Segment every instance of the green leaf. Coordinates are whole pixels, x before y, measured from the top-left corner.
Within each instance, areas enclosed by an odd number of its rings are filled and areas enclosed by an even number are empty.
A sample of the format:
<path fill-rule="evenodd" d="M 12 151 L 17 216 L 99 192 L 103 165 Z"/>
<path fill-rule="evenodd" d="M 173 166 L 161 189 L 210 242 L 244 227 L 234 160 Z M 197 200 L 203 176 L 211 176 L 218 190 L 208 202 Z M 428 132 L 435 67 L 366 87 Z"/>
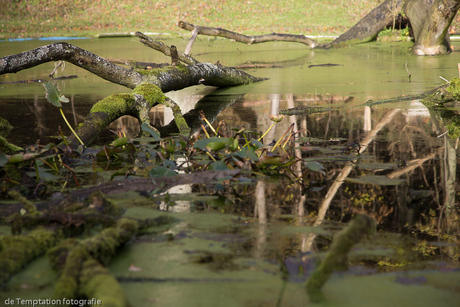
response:
<path fill-rule="evenodd" d="M 207 144 L 206 147 L 207 148 L 212 151 L 218 151 L 225 148 L 227 144 L 227 142 L 211 142 Z"/>
<path fill-rule="evenodd" d="M 307 162 L 306 161 L 305 166 L 312 171 L 321 173 L 322 175 L 326 175 L 325 169 L 323 165 L 317 162 Z"/>
<path fill-rule="evenodd" d="M 243 148 L 235 154 L 243 159 L 245 158 L 249 158 L 253 160 L 254 162 L 258 162 L 259 160 L 259 159 L 255 153 L 254 150 L 252 150 L 246 147 Z"/>
<path fill-rule="evenodd" d="M 121 137 L 123 138 L 119 138 L 113 141 L 110 145 L 110 146 L 117 147 L 123 146 L 127 144 L 128 142 L 128 138 L 126 137 Z"/>
<path fill-rule="evenodd" d="M 225 163 L 226 162 L 220 161 L 216 161 L 210 164 L 208 169 L 210 170 L 221 171 L 225 170 L 229 170 L 229 169 Z"/>
<path fill-rule="evenodd" d="M 207 146 L 208 147 L 212 150 L 219 150 L 225 147 L 229 141 L 229 138 L 210 137 L 210 138 L 200 140 L 196 141 L 193 147 L 193 148 L 198 149 L 205 150 Z"/>
<path fill-rule="evenodd" d="M 257 148 L 263 148 L 264 146 L 264 144 L 259 141 L 255 139 L 252 139 L 251 141 L 251 145 L 255 146 Z"/>
<path fill-rule="evenodd" d="M 155 130 L 146 123 L 142 123 L 141 127 L 142 131 L 146 131 L 146 132 L 150 133 L 151 136 L 157 141 L 161 139 L 161 137 L 158 131 Z"/>
<path fill-rule="evenodd" d="M 362 184 L 369 184 L 381 186 L 395 186 L 406 183 L 406 179 L 392 178 L 388 178 L 387 176 L 381 175 L 368 175 L 366 176 L 362 176 L 355 178 L 346 178 L 345 180 L 349 182 L 357 183 Z"/>
<path fill-rule="evenodd" d="M 150 177 L 154 178 L 161 177 L 167 177 L 176 176 L 177 174 L 177 173 L 166 167 L 162 166 L 158 166 L 154 168 L 149 172 Z"/>
<path fill-rule="evenodd" d="M 66 103 L 70 101 L 63 95 L 62 94 L 58 86 L 58 85 L 53 82 L 48 82 L 43 85 L 45 89 L 45 97 L 48 101 L 49 102 L 55 106 L 61 108 L 59 107 L 62 107 L 61 101 L 62 102 Z"/>
<path fill-rule="evenodd" d="M 68 103 L 69 101 L 69 99 L 63 95 L 62 94 L 59 98 L 59 102 L 60 101 L 64 103 Z"/>
<path fill-rule="evenodd" d="M 239 145 L 238 141 L 235 137 L 234 139 L 230 138 L 227 144 L 227 148 L 231 151 L 232 151 L 232 152 L 237 150 Z"/>
<path fill-rule="evenodd" d="M 1 153 L 0 154 L 0 166 L 4 166 L 8 161 L 8 157 L 5 154 Z"/>

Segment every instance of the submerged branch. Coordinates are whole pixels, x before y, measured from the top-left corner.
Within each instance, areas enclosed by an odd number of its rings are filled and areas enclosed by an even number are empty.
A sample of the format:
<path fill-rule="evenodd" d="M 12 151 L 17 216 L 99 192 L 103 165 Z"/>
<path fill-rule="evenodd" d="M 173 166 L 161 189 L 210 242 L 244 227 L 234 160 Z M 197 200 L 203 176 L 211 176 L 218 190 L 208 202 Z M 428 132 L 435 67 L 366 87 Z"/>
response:
<path fill-rule="evenodd" d="M 318 226 L 322 224 L 330 205 L 337 192 L 348 176 L 355 167 L 354 163 L 357 162 L 348 161 L 334 181 L 327 192 L 327 193 L 320 205 L 319 208 L 317 217 L 314 223 L 314 226 Z M 400 113 L 400 109 L 393 109 L 384 115 L 380 121 L 366 136 L 360 143 L 360 147 L 359 154 L 361 154 L 366 150 L 369 145 L 375 138 L 379 131 L 389 124 L 396 114 Z M 310 250 L 316 235 L 312 233 L 307 239 L 303 251 L 307 251 Z"/>
<path fill-rule="evenodd" d="M 311 48 L 315 48 L 318 44 L 317 42 L 303 35 L 283 34 L 274 33 L 262 35 L 254 36 L 250 36 L 241 34 L 227 30 L 219 28 L 214 28 L 198 26 L 193 25 L 183 21 L 179 21 L 178 26 L 183 29 L 190 31 L 195 31 L 199 34 L 204 35 L 215 36 L 219 36 L 224 37 L 229 39 L 233 39 L 238 42 L 245 43 L 249 45 L 254 44 L 267 42 L 274 41 L 279 41 L 296 42 L 304 44 Z"/>
<path fill-rule="evenodd" d="M 361 240 L 363 236 L 372 234 L 375 230 L 375 223 L 373 219 L 366 215 L 358 215 L 341 231 L 335 235 L 331 246 L 325 258 L 317 269 L 312 274 L 306 285 L 307 291 L 313 300 L 321 297 L 320 291 L 331 275 L 333 271 L 343 271 L 348 269 L 348 254 L 352 247 Z"/>

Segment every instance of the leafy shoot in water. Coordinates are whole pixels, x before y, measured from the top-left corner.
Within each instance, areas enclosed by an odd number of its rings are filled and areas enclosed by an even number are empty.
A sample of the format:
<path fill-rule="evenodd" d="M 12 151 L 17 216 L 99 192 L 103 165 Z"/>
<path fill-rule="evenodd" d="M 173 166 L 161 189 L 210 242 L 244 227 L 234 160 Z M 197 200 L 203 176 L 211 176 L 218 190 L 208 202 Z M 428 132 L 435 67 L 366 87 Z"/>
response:
<path fill-rule="evenodd" d="M 62 103 L 68 103 L 69 99 L 64 96 L 58 86 L 55 82 L 50 81 L 44 84 L 45 92 L 45 98 L 53 105 L 59 108 L 62 116 L 67 125 L 78 140 L 81 144 L 81 145 L 85 146 L 83 142 L 76 133 L 67 120 L 63 112 L 62 107 Z"/>

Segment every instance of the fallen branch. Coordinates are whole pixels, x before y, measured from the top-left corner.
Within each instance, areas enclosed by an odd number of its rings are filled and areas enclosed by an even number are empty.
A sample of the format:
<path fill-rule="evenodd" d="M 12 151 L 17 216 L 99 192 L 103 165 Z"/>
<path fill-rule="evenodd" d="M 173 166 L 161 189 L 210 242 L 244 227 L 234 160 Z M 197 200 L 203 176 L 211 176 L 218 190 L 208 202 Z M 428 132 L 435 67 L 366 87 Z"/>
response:
<path fill-rule="evenodd" d="M 130 191 L 151 191 L 158 190 L 165 191 L 177 185 L 190 184 L 205 184 L 234 176 L 240 173 L 238 169 L 223 171 L 207 171 L 188 174 L 182 174 L 175 176 L 154 178 L 136 178 L 128 180 L 112 181 L 106 183 L 72 192 L 62 199 L 58 199 L 44 204 L 37 204 L 37 210 L 42 211 L 55 211 L 64 210 L 68 208 L 80 207 L 81 202 L 89 197 L 95 192 L 99 191 L 106 195 L 117 193 L 122 193 Z M 20 211 L 25 206 L 16 204 L 5 204 L 0 207 L 0 217 L 5 218 Z"/>
<path fill-rule="evenodd" d="M 283 34 L 274 33 L 262 35 L 254 36 L 250 36 L 241 34 L 227 30 L 219 28 L 214 28 L 198 26 L 193 25 L 183 21 L 179 21 L 178 26 L 183 29 L 190 31 L 195 31 L 199 34 L 204 35 L 226 37 L 224 38 L 232 39 L 238 42 L 245 43 L 249 45 L 273 41 L 279 41 L 296 42 L 304 44 L 310 47 L 310 48 L 314 48 L 319 45 L 317 42 L 303 35 Z"/>
<path fill-rule="evenodd" d="M 134 89 L 138 84 L 147 83 L 155 84 L 164 92 L 183 89 L 190 86 L 202 84 L 211 86 L 224 87 L 228 87 L 247 84 L 267 79 L 252 76 L 242 71 L 220 65 L 215 65 L 208 63 L 199 63 L 191 57 L 183 57 L 183 54 L 179 52 L 179 60 L 184 61 L 191 61 L 196 64 L 188 66 L 181 65 L 169 66 L 160 69 L 144 70 L 138 71 L 122 67 L 112 63 L 105 59 L 80 48 L 64 42 L 51 44 L 28 51 L 0 58 L 0 75 L 8 73 L 15 73 L 27 68 L 31 68 L 44 63 L 59 60 L 64 60 L 89 71 L 102 78 L 111 82 L 125 86 Z M 170 47 L 160 42 L 155 42 L 161 52 L 170 56 Z M 148 42 L 149 46 L 154 41 L 138 31 L 142 37 L 141 42 Z"/>
<path fill-rule="evenodd" d="M 178 26 L 184 30 L 195 31 L 199 34 L 213 36 L 219 36 L 234 40 L 248 45 L 273 41 L 281 41 L 296 42 L 304 44 L 311 48 L 320 48 L 343 47 L 375 40 L 379 32 L 386 28 L 388 24 L 392 23 L 395 17 L 395 13 L 401 10 L 404 2 L 400 0 L 387 0 L 375 8 L 354 26 L 330 43 L 321 44 L 312 39 L 302 35 L 273 33 L 264 35 L 250 36 L 241 34 L 224 29 L 198 26 L 183 21 L 179 21 Z"/>
<path fill-rule="evenodd" d="M 7 56 L 0 58 L 0 75 L 8 73 L 16 73 L 22 70 L 34 67 L 44 63 L 61 60 L 66 61 L 89 71 L 102 78 L 111 82 L 125 86 L 129 88 L 133 88 L 138 84 L 142 83 L 144 78 L 141 74 L 135 71 L 113 64 L 106 60 L 90 52 L 70 44 L 63 42 L 51 44 L 17 54 Z"/>

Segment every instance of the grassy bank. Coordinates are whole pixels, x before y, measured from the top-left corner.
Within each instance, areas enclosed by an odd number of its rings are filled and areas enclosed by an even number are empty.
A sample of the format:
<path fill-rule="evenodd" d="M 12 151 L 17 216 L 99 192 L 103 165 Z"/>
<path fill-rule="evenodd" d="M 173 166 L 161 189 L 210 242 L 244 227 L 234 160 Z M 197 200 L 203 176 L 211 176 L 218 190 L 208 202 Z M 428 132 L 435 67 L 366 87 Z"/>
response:
<path fill-rule="evenodd" d="M 224 28 L 246 34 L 261 34 L 273 32 L 312 35 L 324 34 L 335 35 L 342 33 L 358 21 L 382 0 L 349 1 L 293 0 L 254 0 L 250 1 L 234 0 L 210 0 L 198 1 L 162 0 L 158 1 L 136 0 L 122 0 L 118 1 L 108 0 L 99 1 L 83 0 L 3 0 L 0 15 L 0 38 L 27 38 L 57 36 L 90 36 L 106 33 L 143 31 L 147 32 L 170 33 L 174 35 L 189 35 L 188 32 L 177 27 L 177 21 L 183 20 L 193 24 Z"/>

